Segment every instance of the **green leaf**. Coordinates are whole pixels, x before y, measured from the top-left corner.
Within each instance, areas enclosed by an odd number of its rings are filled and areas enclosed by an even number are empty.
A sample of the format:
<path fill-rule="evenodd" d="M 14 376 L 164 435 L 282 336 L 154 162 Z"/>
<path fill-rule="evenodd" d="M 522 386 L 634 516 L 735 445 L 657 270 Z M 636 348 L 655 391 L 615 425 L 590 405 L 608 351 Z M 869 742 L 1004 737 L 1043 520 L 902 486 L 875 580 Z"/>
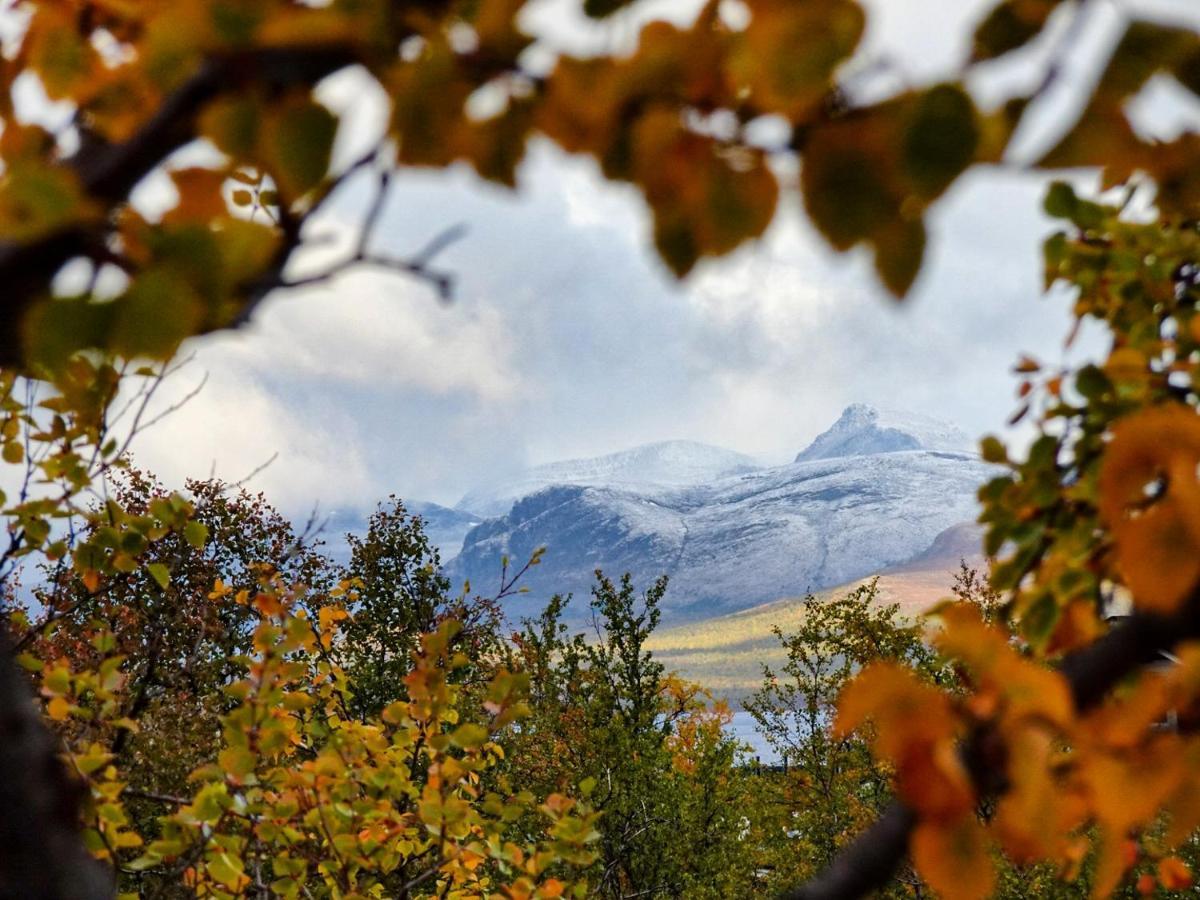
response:
<path fill-rule="evenodd" d="M 467 723 L 458 727 L 450 736 L 451 743 L 461 748 L 468 749 L 474 749 L 479 747 L 487 740 L 489 732 L 485 726 L 472 723 Z"/>
<path fill-rule="evenodd" d="M 155 581 L 162 589 L 166 589 L 170 583 L 170 573 L 167 567 L 161 563 L 150 563 L 147 567 L 147 571 Z"/>
<path fill-rule="evenodd" d="M 191 519 L 184 528 L 184 534 L 185 538 L 190 545 L 197 550 L 203 550 L 207 542 L 209 531 L 207 525 Z"/>
<path fill-rule="evenodd" d="M 289 103 L 272 115 L 269 128 L 264 136 L 263 154 L 271 164 L 271 170 L 283 195 L 291 199 L 298 198 L 321 182 L 328 171 L 332 147 L 337 127 L 337 119 L 324 107 L 306 97 L 300 100 Z"/>
<path fill-rule="evenodd" d="M 1076 376 L 1075 383 L 1076 390 L 1086 399 L 1093 401 L 1101 397 L 1112 389 L 1112 383 L 1106 374 L 1096 365 L 1087 365 L 1081 369 Z"/>
<path fill-rule="evenodd" d="M 982 457 L 986 462 L 1000 464 L 1008 462 L 1008 456 L 1006 447 L 997 437 L 991 435 L 984 437 L 981 443 L 981 453 Z"/>
<path fill-rule="evenodd" d="M 1064 181 L 1055 181 L 1050 185 L 1043 203 L 1043 208 L 1046 214 L 1054 218 L 1069 219 L 1074 215 L 1078 200 L 1072 187 Z"/>
<path fill-rule="evenodd" d="M 207 860 L 206 867 L 209 875 L 220 884 L 232 890 L 238 889 L 244 874 L 244 867 L 241 859 L 222 852 L 214 855 Z"/>
<path fill-rule="evenodd" d="M 6 239 L 22 242 L 33 240 L 77 220 L 86 218 L 91 210 L 78 179 L 69 168 L 22 160 L 11 164 L 6 176 L 0 183 L 0 231 Z"/>
<path fill-rule="evenodd" d="M 844 251 L 869 238 L 899 217 L 903 197 L 890 180 L 892 127 L 887 111 L 875 108 L 854 119 L 834 122 L 814 132 L 805 148 L 801 174 L 801 184 L 804 202 L 812 222 L 835 249 Z"/>
<path fill-rule="evenodd" d="M 246 96 L 238 97 L 227 95 L 212 102 L 201 115 L 199 121 L 201 134 L 209 139 L 222 151 L 237 160 L 242 161 L 251 156 L 259 136 L 259 126 L 262 109 L 257 102 Z"/>
<path fill-rule="evenodd" d="M 167 357 L 177 348 L 180 342 L 198 329 L 203 313 L 203 304 L 188 278 L 166 267 L 144 269 L 123 296 L 112 302 L 117 316 L 112 337 L 113 347 L 128 356 Z"/>
<path fill-rule="evenodd" d="M 907 121 L 903 137 L 903 160 L 905 171 L 918 196 L 927 200 L 939 196 L 974 160 L 980 139 L 980 131 L 973 102 L 958 84 L 942 84 L 934 87 L 919 95 Z"/>

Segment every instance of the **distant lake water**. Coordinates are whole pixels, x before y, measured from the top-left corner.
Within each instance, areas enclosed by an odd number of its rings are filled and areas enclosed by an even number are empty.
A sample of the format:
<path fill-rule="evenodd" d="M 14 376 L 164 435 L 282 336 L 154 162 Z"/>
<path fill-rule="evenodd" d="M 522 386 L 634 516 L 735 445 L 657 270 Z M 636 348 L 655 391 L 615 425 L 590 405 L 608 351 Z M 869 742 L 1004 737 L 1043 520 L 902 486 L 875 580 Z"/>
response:
<path fill-rule="evenodd" d="M 756 729 L 756 723 L 750 714 L 743 710 L 736 710 L 730 723 L 726 728 L 726 732 L 739 741 L 750 746 L 750 757 L 758 756 L 763 763 L 774 764 L 779 762 L 778 757 L 761 734 Z"/>

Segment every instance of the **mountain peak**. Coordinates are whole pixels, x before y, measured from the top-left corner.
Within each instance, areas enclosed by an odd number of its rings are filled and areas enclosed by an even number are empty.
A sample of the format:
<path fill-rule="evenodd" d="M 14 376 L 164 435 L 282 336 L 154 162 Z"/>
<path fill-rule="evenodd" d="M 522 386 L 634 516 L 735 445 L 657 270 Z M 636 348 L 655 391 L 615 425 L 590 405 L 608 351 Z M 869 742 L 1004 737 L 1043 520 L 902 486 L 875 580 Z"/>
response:
<path fill-rule="evenodd" d="M 640 446 L 596 457 L 565 460 L 531 467 L 503 482 L 480 487 L 468 493 L 461 501 L 460 507 L 472 509 L 491 516 L 502 515 L 510 509 L 514 501 L 551 485 L 572 485 L 602 487 L 615 487 L 634 492 L 658 492 L 665 488 L 682 487 L 705 483 L 721 477 L 749 472 L 760 467 L 752 458 L 720 447 L 686 440 L 669 440 Z"/>
<path fill-rule="evenodd" d="M 878 454 L 911 450 L 966 452 L 972 450 L 972 443 L 965 433 L 954 424 L 921 414 L 880 409 L 864 403 L 853 403 L 846 407 L 836 422 L 796 456 L 795 462 Z"/>

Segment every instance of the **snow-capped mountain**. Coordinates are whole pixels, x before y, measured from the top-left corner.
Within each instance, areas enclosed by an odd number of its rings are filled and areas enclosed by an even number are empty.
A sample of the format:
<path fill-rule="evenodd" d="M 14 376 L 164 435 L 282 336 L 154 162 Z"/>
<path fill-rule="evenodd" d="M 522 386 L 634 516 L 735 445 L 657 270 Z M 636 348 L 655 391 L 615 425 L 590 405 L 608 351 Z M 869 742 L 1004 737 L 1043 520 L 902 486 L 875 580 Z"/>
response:
<path fill-rule="evenodd" d="M 575 479 L 560 483 L 530 479 L 528 491 L 502 516 L 483 522 L 466 535 L 461 554 L 446 567 L 454 579 L 470 578 L 474 590 L 488 594 L 498 580 L 502 554 L 518 565 L 539 545 L 548 547 L 544 560 L 523 582 L 531 591 L 509 606 L 512 615 L 533 613 L 552 592 L 574 592 L 576 615 L 584 614 L 593 569 L 600 567 L 613 577 L 629 570 L 643 588 L 661 573 L 672 577 L 664 606 L 674 618 L 699 618 L 843 583 L 926 554 L 942 532 L 977 517 L 976 490 L 994 470 L 965 448 L 970 442 L 953 426 L 922 417 L 893 415 L 855 404 L 789 465 L 761 468 L 725 450 L 704 457 L 689 470 L 671 472 L 657 445 L 591 461 L 573 461 L 558 470 Z M 519 490 L 515 483 L 497 492 L 489 508 Z M 720 473 L 724 461 L 745 467 L 739 474 Z M 704 464 L 719 469 L 714 476 L 702 478 Z M 631 461 L 650 458 L 654 462 L 641 469 Z M 662 473 L 662 481 L 654 482 L 646 472 Z"/>
<path fill-rule="evenodd" d="M 760 467 L 752 458 L 726 449 L 692 441 L 675 440 L 650 444 L 594 458 L 560 461 L 533 467 L 508 480 L 479 487 L 467 493 L 458 504 L 458 508 L 473 510 L 489 516 L 500 516 L 508 512 L 515 501 L 550 486 L 569 485 L 617 488 L 636 494 L 655 493 L 665 488 L 702 484 L 722 477 L 756 470 Z"/>
<path fill-rule="evenodd" d="M 797 463 L 820 459 L 839 458 L 918 449 L 933 451 L 973 452 L 973 441 L 955 425 L 922 415 L 879 409 L 859 403 L 847 406 L 838 420 L 794 458 Z"/>

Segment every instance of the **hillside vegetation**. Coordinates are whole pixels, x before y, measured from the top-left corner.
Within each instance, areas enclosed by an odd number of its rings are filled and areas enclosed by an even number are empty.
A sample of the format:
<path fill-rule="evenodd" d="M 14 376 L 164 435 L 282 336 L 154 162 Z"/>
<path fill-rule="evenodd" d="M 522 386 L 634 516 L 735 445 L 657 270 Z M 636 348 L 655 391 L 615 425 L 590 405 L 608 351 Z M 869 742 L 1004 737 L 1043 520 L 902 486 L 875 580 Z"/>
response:
<path fill-rule="evenodd" d="M 805 615 L 806 597 L 789 597 L 734 613 L 696 622 L 661 628 L 648 639 L 647 646 L 668 671 L 674 671 L 687 680 L 698 683 L 735 704 L 761 686 L 763 663 L 776 670 L 786 662 L 786 652 L 773 630 L 777 625 L 785 634 L 795 631 Z M 949 596 L 956 561 L 941 559 L 918 567 L 884 572 L 878 576 L 878 605 L 898 604 L 906 617 L 914 618 L 939 601 Z M 817 603 L 844 594 L 872 579 L 865 578 L 812 594 Z"/>

